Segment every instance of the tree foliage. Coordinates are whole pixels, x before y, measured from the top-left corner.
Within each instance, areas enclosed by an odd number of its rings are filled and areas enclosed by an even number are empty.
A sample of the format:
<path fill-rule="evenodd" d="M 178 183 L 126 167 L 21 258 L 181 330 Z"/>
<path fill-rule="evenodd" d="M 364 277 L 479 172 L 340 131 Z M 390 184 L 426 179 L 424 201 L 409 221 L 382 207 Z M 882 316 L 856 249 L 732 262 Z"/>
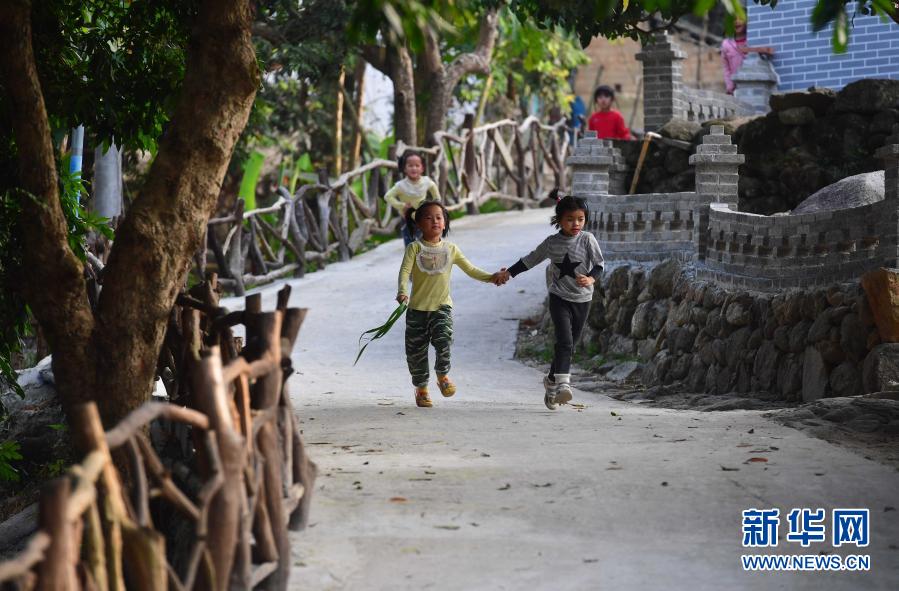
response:
<path fill-rule="evenodd" d="M 575 37 L 558 26 L 539 28 L 529 21 L 523 22 L 504 9 L 500 14 L 498 38 L 491 65 L 493 83 L 488 90 L 487 100 L 492 100 L 495 96 L 510 94 L 509 84 L 513 86 L 516 93 L 525 96 L 537 96 L 544 104 L 560 106 L 568 104 L 573 96 L 569 81 L 572 70 L 589 62 L 588 58 Z M 483 86 L 463 85 L 463 97 L 476 100 Z"/>

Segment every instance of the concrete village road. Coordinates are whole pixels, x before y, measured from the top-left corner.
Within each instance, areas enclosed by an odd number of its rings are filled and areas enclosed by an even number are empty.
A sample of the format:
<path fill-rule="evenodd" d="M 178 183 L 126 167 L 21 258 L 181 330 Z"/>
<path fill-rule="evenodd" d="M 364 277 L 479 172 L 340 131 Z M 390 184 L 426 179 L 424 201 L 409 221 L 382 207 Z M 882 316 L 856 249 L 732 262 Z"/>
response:
<path fill-rule="evenodd" d="M 548 411 L 542 403 L 541 373 L 512 359 L 518 319 L 537 313 L 546 295 L 543 268 L 522 274 L 502 288 L 473 281 L 456 269 L 453 280 L 455 331 L 452 375 L 458 386 L 457 396 L 443 400 L 432 381 L 433 409 L 416 409 L 403 355 L 403 320 L 386 337 L 370 346 L 357 366 L 352 365 L 360 332 L 379 324 L 392 312 L 402 245 L 398 240 L 295 282 L 290 305 L 310 308 L 293 359 L 298 372 L 289 384 L 310 452 L 320 469 L 308 530 L 293 534 L 292 589 L 401 590 L 792 589 L 896 589 L 899 584 L 899 510 L 899 472 L 798 431 L 775 424 L 754 411 L 700 412 L 650 408 L 576 390 L 574 402 L 585 405 Z M 450 237 L 477 266 L 492 271 L 511 264 L 549 234 L 549 209 L 468 217 L 454 223 Z M 815 543 L 808 548 L 786 540 L 786 513 L 793 507 L 826 508 L 829 537 L 831 508 L 869 508 L 871 528 L 868 548 Z M 869 572 L 743 572 L 741 554 L 823 554 L 870 554 Z M 780 539 L 777 548 L 743 549 L 741 511 L 751 508 L 781 510 Z M 276 285 L 265 289 L 264 309 L 273 308 Z M 224 303 L 239 309 L 240 299 Z"/>

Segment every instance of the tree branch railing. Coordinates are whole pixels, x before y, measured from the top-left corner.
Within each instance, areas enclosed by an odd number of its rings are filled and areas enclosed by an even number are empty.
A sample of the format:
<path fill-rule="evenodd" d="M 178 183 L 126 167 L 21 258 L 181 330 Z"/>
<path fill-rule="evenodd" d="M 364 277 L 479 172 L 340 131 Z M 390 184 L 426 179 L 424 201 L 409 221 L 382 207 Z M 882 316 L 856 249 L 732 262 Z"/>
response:
<path fill-rule="evenodd" d="M 308 460 L 285 384 L 291 372 L 290 355 L 306 310 L 286 308 L 289 287 L 279 294 L 277 311 L 261 313 L 259 297 L 249 297 L 244 311 L 231 313 L 217 305 L 211 284 L 203 284 L 193 295 L 179 298 L 161 359 L 175 361 L 173 350 L 180 353 L 178 363 L 162 362 L 167 391 L 177 403 L 147 402 L 104 433 L 95 403 L 77 406 L 72 434 L 90 450 L 81 463 L 70 468 L 67 475 L 49 482 L 39 499 L 39 528 L 17 556 L 0 564 L 0 589 L 96 590 L 165 590 L 286 589 L 292 561 L 287 529 L 302 529 L 306 524 L 316 467 Z M 246 346 L 241 350 L 230 329 L 235 323 L 246 326 Z"/>
<path fill-rule="evenodd" d="M 396 160 L 375 159 L 343 174 L 333 181 L 321 172 L 317 181 L 302 185 L 293 195 L 284 187 L 279 187 L 274 203 L 246 212 L 241 200 L 230 214 L 209 220 L 205 246 L 196 256 L 194 274 L 204 280 L 209 272 L 216 272 L 221 286 L 242 295 L 247 285 L 265 283 L 289 276 L 302 277 L 310 264 L 321 268 L 333 260 L 345 261 L 365 247 L 367 239 L 372 235 L 389 236 L 396 233 L 401 217 L 381 199 L 389 186 L 398 178 Z M 411 149 L 422 153 L 449 211 L 465 210 L 475 214 L 487 200 L 494 199 L 523 209 L 536 206 L 550 187 L 565 188 L 568 184 L 565 161 L 570 152 L 571 131 L 564 120 L 548 126 L 532 116 L 519 123 L 509 118 L 474 128 L 472 116 L 467 116 L 461 133 L 442 131 L 435 133 L 435 146 L 427 148 L 408 146 L 400 142 L 395 148 L 396 157 Z"/>

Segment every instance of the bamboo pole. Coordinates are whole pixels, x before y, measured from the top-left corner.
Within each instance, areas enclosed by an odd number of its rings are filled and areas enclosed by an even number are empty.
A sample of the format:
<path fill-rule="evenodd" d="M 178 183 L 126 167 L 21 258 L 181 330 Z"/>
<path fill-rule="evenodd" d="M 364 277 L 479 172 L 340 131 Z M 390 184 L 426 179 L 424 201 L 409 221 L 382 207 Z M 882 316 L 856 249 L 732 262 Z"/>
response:
<path fill-rule="evenodd" d="M 352 146 L 350 164 L 350 169 L 354 171 L 358 166 L 364 132 L 363 127 L 364 89 L 366 62 L 361 59 L 357 59 L 354 74 L 354 84 L 356 93 L 354 109 L 355 120 L 356 122 Z"/>
<path fill-rule="evenodd" d="M 339 176 L 342 172 L 342 159 L 343 113 L 344 95 L 343 91 L 345 78 L 345 68 L 341 65 L 338 76 L 337 83 L 336 102 L 335 123 L 334 140 L 335 144 L 334 153 L 334 165 L 335 173 Z"/>

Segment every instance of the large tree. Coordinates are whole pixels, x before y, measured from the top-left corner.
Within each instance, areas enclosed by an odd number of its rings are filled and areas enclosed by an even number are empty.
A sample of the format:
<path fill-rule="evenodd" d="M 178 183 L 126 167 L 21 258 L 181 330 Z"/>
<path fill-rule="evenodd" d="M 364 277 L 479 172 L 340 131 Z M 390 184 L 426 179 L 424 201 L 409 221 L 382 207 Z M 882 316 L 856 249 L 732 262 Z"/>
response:
<path fill-rule="evenodd" d="M 120 227 L 103 278 L 103 291 L 95 313 L 88 302 L 82 265 L 69 246 L 66 222 L 60 205 L 57 166 L 42 81 L 53 76 L 45 69 L 64 65 L 44 63 L 40 70 L 33 45 L 33 19 L 48 17 L 26 0 L 11 0 L 0 4 L 0 69 L 4 93 L 11 114 L 18 164 L 17 193 L 21 207 L 18 223 L 26 272 L 21 275 L 23 293 L 44 331 L 53 354 L 53 367 L 60 396 L 66 407 L 95 398 L 106 421 L 115 421 L 148 398 L 167 318 L 187 272 L 190 259 L 199 246 L 236 141 L 247 120 L 259 82 L 259 72 L 250 33 L 253 20 L 250 4 L 239 0 L 199 2 L 194 17 L 182 24 L 191 28 L 184 75 L 174 110 L 159 143 L 147 182 Z"/>

